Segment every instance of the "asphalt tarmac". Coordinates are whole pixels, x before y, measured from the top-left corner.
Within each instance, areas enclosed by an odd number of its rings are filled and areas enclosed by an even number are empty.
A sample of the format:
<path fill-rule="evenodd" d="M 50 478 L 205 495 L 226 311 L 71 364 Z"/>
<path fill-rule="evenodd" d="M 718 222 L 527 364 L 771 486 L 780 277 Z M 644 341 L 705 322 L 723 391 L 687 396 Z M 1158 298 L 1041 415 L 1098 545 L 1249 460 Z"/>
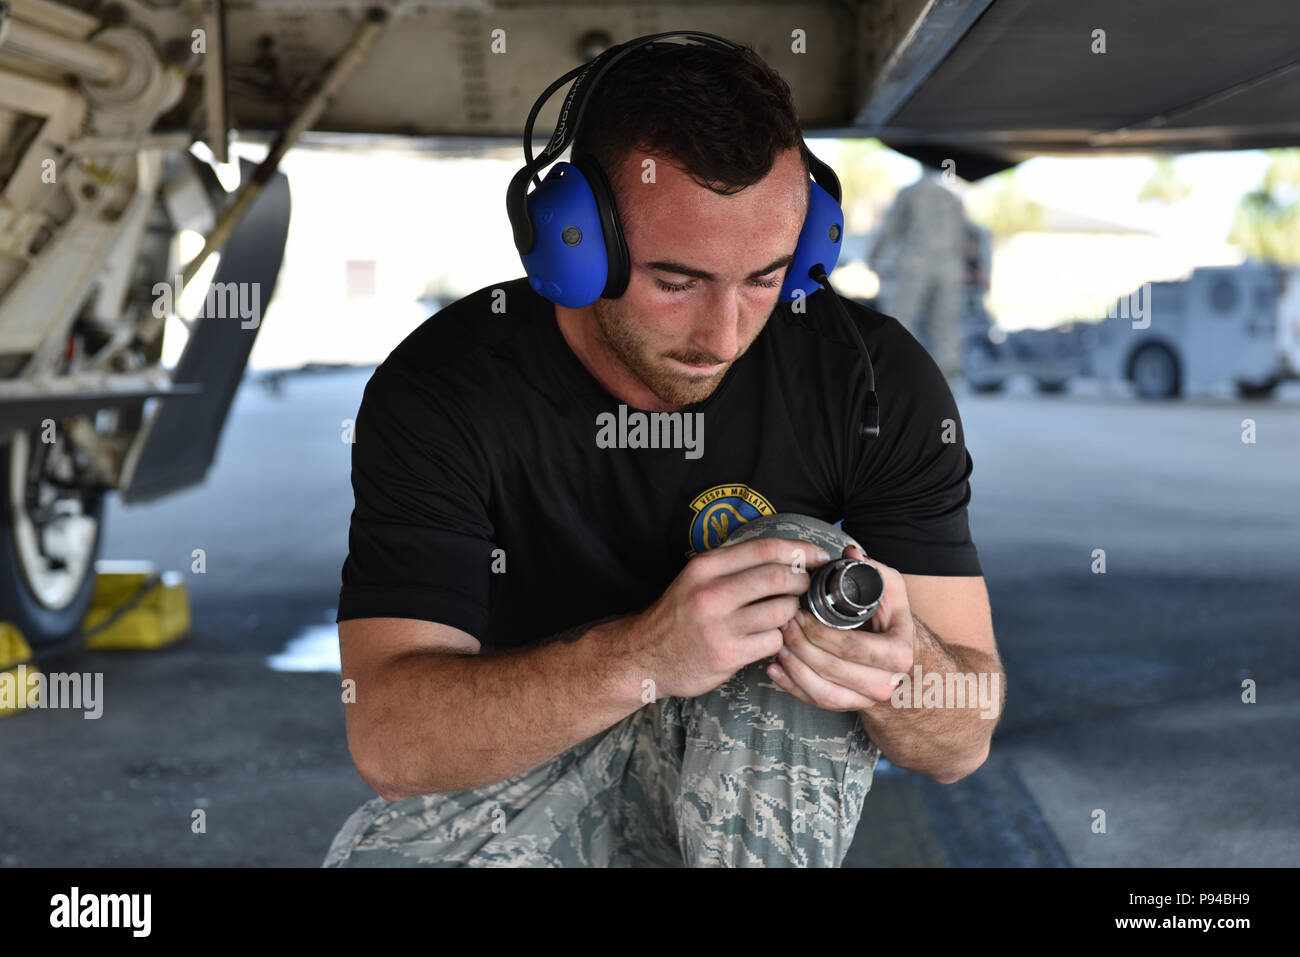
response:
<path fill-rule="evenodd" d="M 1300 771 L 1294 761 L 1300 692 L 1300 408 L 1294 387 L 1270 402 L 1211 397 L 1157 405 L 1097 392 L 1039 397 L 1019 389 L 998 397 L 957 394 L 974 466 L 970 515 L 992 601 L 996 634 L 1007 671 L 1008 704 L 984 768 L 947 786 L 894 766 L 878 769 L 848 866 L 1294 865 L 1300 858 Z M 278 669 L 329 667 L 333 619 L 352 503 L 343 420 L 354 416 L 370 368 L 286 376 L 275 393 L 246 378 L 206 484 L 158 502 L 128 507 L 109 501 L 104 558 L 147 560 L 183 572 L 193 607 L 193 629 L 181 643 L 157 652 L 82 652 L 57 662 L 58 670 L 103 673 L 103 717 L 87 721 L 78 710 L 39 710 L 0 720 L 0 866 L 315 866 L 348 813 L 372 795 L 347 756 L 338 672 Z M 1246 417 L 1255 420 L 1256 443 L 1240 441 Z M 205 549 L 205 572 L 190 571 L 195 548 Z M 1244 679 L 1255 682 L 1256 704 L 1242 703 Z M 1106 573 L 1094 574 L 1094 549 L 1105 549 Z"/>

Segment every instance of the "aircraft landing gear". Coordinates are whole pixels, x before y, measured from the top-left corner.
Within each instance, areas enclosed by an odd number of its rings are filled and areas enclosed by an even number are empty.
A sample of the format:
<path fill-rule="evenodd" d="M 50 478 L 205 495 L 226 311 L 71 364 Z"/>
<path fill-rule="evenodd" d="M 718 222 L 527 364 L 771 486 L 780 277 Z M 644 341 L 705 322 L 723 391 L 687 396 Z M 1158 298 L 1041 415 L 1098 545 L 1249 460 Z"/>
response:
<path fill-rule="evenodd" d="M 39 430 L 13 432 L 7 445 L 0 446 L 0 614 L 0 620 L 15 624 L 36 652 L 67 637 L 78 629 L 91 603 L 95 578 L 94 563 L 100 545 L 104 490 L 77 485 L 78 471 L 68 442 L 41 443 Z"/>

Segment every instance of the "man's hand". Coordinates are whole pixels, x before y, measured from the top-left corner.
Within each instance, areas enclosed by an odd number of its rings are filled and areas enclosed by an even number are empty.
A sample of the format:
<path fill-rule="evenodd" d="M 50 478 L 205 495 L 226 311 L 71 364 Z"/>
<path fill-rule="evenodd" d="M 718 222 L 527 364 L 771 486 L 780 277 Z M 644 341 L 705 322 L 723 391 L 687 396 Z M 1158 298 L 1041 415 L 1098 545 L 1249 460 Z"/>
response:
<path fill-rule="evenodd" d="M 798 596 L 806 592 L 811 581 L 807 569 L 814 569 L 830 560 L 825 552 L 805 542 L 775 538 L 762 538 L 707 552 L 690 560 L 658 601 L 643 612 L 602 628 L 620 628 L 619 647 L 625 648 L 633 667 L 655 682 L 657 696 L 695 697 L 713 690 L 746 665 L 776 654 L 783 644 L 782 628 L 798 611 Z"/>
<path fill-rule="evenodd" d="M 885 589 L 877 610 L 864 630 L 837 630 L 824 625 L 802 609 L 782 630 L 783 646 L 779 651 L 780 662 L 768 666 L 767 673 L 781 688 L 810 704 L 829 711 L 860 711 L 889 700 L 895 687 L 894 675 L 911 671 L 916 653 L 915 625 L 901 574 L 880 562 L 868 559 L 853 545 L 844 552 L 845 557 L 868 561 L 880 572 Z"/>

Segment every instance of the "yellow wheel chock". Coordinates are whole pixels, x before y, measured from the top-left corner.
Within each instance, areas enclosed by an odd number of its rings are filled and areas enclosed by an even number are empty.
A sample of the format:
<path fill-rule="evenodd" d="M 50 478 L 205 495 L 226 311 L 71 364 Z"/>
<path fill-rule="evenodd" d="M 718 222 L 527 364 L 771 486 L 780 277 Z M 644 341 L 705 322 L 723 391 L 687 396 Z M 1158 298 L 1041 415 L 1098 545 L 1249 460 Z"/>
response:
<path fill-rule="evenodd" d="M 91 605 L 81 624 L 77 646 L 90 650 L 153 650 L 172 644 L 187 635 L 191 624 L 190 604 L 181 573 L 177 571 L 158 572 L 151 562 L 100 560 L 95 563 L 96 577 Z M 33 650 L 15 625 L 0 620 L 0 686 L 13 690 L 14 694 L 0 694 L 0 718 L 37 705 L 35 694 L 27 688 L 29 681 L 20 681 L 19 665 L 24 666 L 22 676 L 29 679 L 40 671 L 31 663 Z"/>

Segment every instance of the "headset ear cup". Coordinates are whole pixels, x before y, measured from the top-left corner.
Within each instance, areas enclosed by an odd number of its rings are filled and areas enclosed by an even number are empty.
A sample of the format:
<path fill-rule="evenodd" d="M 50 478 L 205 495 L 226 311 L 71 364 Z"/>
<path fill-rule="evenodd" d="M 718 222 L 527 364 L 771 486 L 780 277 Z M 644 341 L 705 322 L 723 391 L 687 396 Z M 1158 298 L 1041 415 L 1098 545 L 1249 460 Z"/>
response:
<path fill-rule="evenodd" d="M 521 261 L 534 291 L 555 303 L 573 309 L 585 308 L 601 296 L 608 284 L 607 247 L 595 193 L 585 175 L 572 164 L 560 162 L 555 165 L 539 187 L 527 197 L 528 216 L 534 231 L 534 246 L 528 253 L 521 253 Z"/>
<path fill-rule="evenodd" d="M 836 267 L 842 246 L 844 215 L 839 203 L 830 193 L 814 180 L 811 185 L 808 211 L 798 239 L 794 259 L 788 271 L 779 297 L 780 301 L 789 302 L 805 297 L 820 289 L 820 285 L 808 275 L 813 265 L 821 265 L 828 276 Z"/>
<path fill-rule="evenodd" d="M 602 297 L 614 299 L 622 295 L 626 290 L 630 274 L 629 256 L 610 181 L 597 161 L 589 155 L 581 154 L 570 158 L 570 162 L 585 176 L 595 197 L 605 243 L 608 274 Z"/>

